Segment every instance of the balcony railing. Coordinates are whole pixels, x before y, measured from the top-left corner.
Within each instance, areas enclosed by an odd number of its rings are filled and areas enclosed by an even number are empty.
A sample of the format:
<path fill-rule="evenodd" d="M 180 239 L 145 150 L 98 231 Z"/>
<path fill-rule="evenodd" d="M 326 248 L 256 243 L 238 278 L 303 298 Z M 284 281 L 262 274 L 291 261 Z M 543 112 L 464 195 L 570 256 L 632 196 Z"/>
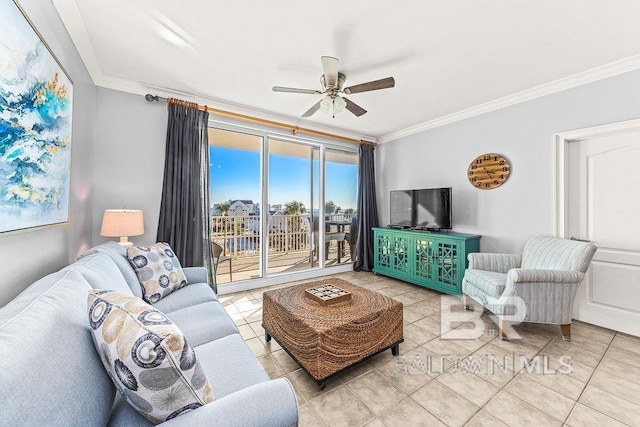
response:
<path fill-rule="evenodd" d="M 256 216 L 211 216 L 212 239 L 223 247 L 226 255 L 232 255 L 236 257 L 253 256 L 258 254 L 260 249 L 261 236 L 260 219 Z M 295 215 L 274 215 L 269 217 L 268 228 L 268 247 L 269 253 L 286 253 L 296 251 L 310 251 L 318 238 L 313 228 L 317 231 L 318 227 L 312 227 L 309 214 L 297 214 Z M 346 214 L 325 215 L 325 220 L 328 224 L 332 222 L 350 222 L 354 215 Z M 349 232 L 349 226 L 345 226 L 344 232 Z"/>

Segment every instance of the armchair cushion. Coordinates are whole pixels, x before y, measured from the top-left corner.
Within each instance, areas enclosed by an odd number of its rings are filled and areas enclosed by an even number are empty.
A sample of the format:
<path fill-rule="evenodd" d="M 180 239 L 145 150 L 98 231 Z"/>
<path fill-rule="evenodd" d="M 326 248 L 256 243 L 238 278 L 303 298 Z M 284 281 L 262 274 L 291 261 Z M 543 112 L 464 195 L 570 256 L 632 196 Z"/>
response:
<path fill-rule="evenodd" d="M 472 269 L 468 269 L 465 274 L 465 284 L 468 286 L 472 286 L 479 289 L 481 292 L 490 296 L 498 298 L 503 293 L 506 286 L 507 278 L 507 274 L 497 272 Z"/>

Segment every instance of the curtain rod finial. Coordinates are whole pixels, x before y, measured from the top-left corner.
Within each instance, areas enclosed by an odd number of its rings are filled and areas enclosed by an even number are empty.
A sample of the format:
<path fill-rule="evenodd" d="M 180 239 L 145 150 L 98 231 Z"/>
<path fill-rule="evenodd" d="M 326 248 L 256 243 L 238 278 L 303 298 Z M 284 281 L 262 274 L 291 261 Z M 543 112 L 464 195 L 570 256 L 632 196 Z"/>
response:
<path fill-rule="evenodd" d="M 145 100 L 149 102 L 159 101 L 159 97 L 157 95 L 155 96 L 150 94 L 146 94 L 145 96 Z"/>

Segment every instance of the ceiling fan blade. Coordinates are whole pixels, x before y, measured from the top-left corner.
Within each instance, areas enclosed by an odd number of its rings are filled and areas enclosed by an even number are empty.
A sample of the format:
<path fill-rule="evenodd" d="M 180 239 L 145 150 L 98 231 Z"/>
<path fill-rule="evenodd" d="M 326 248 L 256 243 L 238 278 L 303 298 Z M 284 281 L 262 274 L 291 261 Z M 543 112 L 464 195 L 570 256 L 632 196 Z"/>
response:
<path fill-rule="evenodd" d="M 381 89 L 390 88 L 395 86 L 395 81 L 393 77 L 390 77 L 378 80 L 360 84 L 348 87 L 344 89 L 344 93 L 350 94 Z"/>
<path fill-rule="evenodd" d="M 338 66 L 339 60 L 336 58 L 328 56 L 323 56 L 321 57 L 325 82 L 326 87 L 338 87 Z"/>
<path fill-rule="evenodd" d="M 355 115 L 355 116 L 359 117 L 366 113 L 367 111 L 358 105 L 354 103 L 348 99 L 344 97 L 342 97 L 346 103 L 346 104 L 345 108 Z"/>
<path fill-rule="evenodd" d="M 310 94 L 316 95 L 317 94 L 321 94 L 321 92 L 316 90 L 306 89 L 293 88 L 285 87 L 273 86 L 272 90 L 275 92 L 291 93 Z"/>
<path fill-rule="evenodd" d="M 315 112 L 319 110 L 321 105 L 322 99 L 321 99 L 302 115 L 302 117 L 308 117 L 312 116 Z"/>

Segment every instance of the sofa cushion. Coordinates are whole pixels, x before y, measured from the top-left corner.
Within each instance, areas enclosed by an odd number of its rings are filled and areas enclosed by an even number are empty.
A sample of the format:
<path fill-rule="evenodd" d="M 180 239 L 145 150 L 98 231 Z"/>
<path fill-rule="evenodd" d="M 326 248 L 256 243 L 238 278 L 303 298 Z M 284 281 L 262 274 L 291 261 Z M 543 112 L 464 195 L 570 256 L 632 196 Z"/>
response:
<path fill-rule="evenodd" d="M 128 285 L 116 264 L 111 257 L 104 253 L 96 252 L 80 259 L 66 268 L 78 271 L 94 289 L 108 289 L 128 294 L 132 293 Z"/>
<path fill-rule="evenodd" d="M 188 339 L 191 344 L 195 347 L 231 334 L 238 333 L 237 326 L 218 302 L 213 301 L 196 305 L 166 314 L 181 330 Z"/>
<path fill-rule="evenodd" d="M 97 252 L 104 253 L 112 259 L 120 271 L 131 291 L 135 296 L 142 297 L 142 289 L 136 274 L 126 256 L 126 248 L 113 241 L 109 241 L 89 249 L 84 253 L 80 255 L 78 259 L 81 259 L 92 254 Z"/>
<path fill-rule="evenodd" d="M 181 288 L 179 292 L 174 292 L 164 297 L 160 300 L 154 303 L 153 306 L 159 310 L 167 314 L 177 310 L 190 307 L 197 304 L 205 302 L 217 301 L 216 295 L 207 283 L 189 283 L 189 285 Z"/>
<path fill-rule="evenodd" d="M 127 249 L 127 256 L 137 275 L 139 281 L 142 287 L 143 293 L 142 297 L 148 302 L 155 303 L 175 290 L 179 289 L 187 285 L 187 280 L 179 261 L 169 245 L 166 243 L 157 243 L 148 247 L 142 246 L 134 246 Z"/>
<path fill-rule="evenodd" d="M 239 334 L 232 334 L 196 347 L 195 351 L 205 370 L 207 377 L 216 393 L 216 398 L 218 399 L 250 386 L 270 379 L 242 338 Z"/>
<path fill-rule="evenodd" d="M 87 322 L 86 296 L 91 286 L 77 271 L 66 269 L 46 276 L 34 283 L 13 300 L 0 309 L 0 379 L 1 425 L 16 426 L 28 426 L 78 425 L 87 426 L 106 425 L 115 394 L 115 388 L 101 364 L 100 358 L 94 348 Z"/>
<path fill-rule="evenodd" d="M 214 400 L 212 391 L 203 368 L 199 362 L 194 350 L 179 329 L 162 313 L 136 297 L 111 291 L 91 290 L 87 299 L 89 323 L 97 350 L 107 371 L 116 387 L 132 406 L 153 422 L 165 421 Z"/>
<path fill-rule="evenodd" d="M 190 285 L 196 283 L 208 283 L 210 282 L 207 268 L 203 266 L 187 267 L 183 267 L 183 271 L 186 277 L 187 281 Z"/>
<path fill-rule="evenodd" d="M 492 297 L 500 297 L 504 291 L 505 287 L 506 287 L 507 275 L 503 273 L 494 272 L 485 270 L 467 269 L 465 273 L 464 281 Z"/>

